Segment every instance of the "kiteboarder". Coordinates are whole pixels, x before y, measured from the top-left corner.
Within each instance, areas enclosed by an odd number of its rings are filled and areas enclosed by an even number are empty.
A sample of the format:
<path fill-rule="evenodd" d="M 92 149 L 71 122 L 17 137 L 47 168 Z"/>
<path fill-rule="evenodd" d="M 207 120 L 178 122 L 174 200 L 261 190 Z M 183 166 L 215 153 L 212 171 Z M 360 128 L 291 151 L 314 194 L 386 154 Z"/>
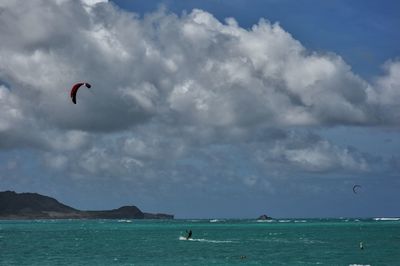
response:
<path fill-rule="evenodd" d="M 192 230 L 187 231 L 186 229 L 187 236 L 186 239 L 187 241 L 190 237 L 191 239 L 192 234 Z"/>

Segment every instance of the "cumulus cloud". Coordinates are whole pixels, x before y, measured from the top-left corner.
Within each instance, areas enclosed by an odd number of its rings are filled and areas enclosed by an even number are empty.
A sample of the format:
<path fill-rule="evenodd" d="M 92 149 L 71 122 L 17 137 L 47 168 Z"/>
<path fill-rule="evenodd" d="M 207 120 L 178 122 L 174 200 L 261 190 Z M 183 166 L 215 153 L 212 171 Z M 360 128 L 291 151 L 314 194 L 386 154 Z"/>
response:
<path fill-rule="evenodd" d="M 0 148 L 20 148 L 28 147 L 42 150 L 47 167 L 76 175 L 107 176 L 163 176 L 173 179 L 180 168 L 201 174 L 197 167 L 205 162 L 216 168 L 222 166 L 215 156 L 227 159 L 230 148 L 219 150 L 212 145 L 243 145 L 251 160 L 268 164 L 279 160 L 303 171 L 323 172 L 341 169 L 352 171 L 368 171 L 368 164 L 362 154 L 321 139 L 292 139 L 288 131 L 313 126 L 358 125 L 374 125 L 397 126 L 400 100 L 399 83 L 400 64 L 395 61 L 386 64 L 386 74 L 370 84 L 357 76 L 340 56 L 309 51 L 280 26 L 262 19 L 250 29 L 241 28 L 232 17 L 221 23 L 212 14 L 196 9 L 187 14 L 178 15 L 160 11 L 141 17 L 121 10 L 106 1 L 33 0 L 20 5 L 13 1 L 3 1 L 0 5 L 0 35 L 3 36 L 0 49 Z M 78 93 L 78 104 L 72 105 L 69 96 L 69 88 L 77 81 L 86 81 L 92 84 L 92 89 L 81 88 Z M 244 185 L 251 186 L 264 182 L 257 173 L 247 173 L 243 179 Z M 228 168 L 224 175 L 233 180 L 240 177 L 233 174 L 235 167 Z M 183 164 L 177 162 L 189 154 L 199 156 Z M 207 150 L 198 153 L 199 147 Z"/>
<path fill-rule="evenodd" d="M 283 163 L 296 166 L 301 169 L 311 172 L 326 172 L 342 170 L 364 172 L 368 171 L 368 166 L 369 164 L 363 156 L 352 149 L 339 147 L 325 140 L 320 140 L 313 142 L 308 142 L 298 138 L 293 144 L 293 140 L 283 142 L 277 142 L 271 153 L 272 157 L 279 160 Z"/>
<path fill-rule="evenodd" d="M 369 100 L 371 104 L 376 107 L 376 111 L 379 117 L 382 124 L 393 124 L 397 126 L 400 124 L 400 101 L 399 103 L 400 95 L 400 61 L 389 61 L 384 64 L 383 68 L 385 72 L 383 76 L 377 78 L 375 82 L 375 86 L 369 90 Z"/>
<path fill-rule="evenodd" d="M 18 108 L 18 98 L 9 91 L 6 87 L 2 86 L 0 86 L 0 131 L 3 132 L 12 129 L 14 123 L 17 123 L 22 120 L 22 114 L 20 110 Z"/>
<path fill-rule="evenodd" d="M 309 52 L 296 40 L 278 25 L 262 20 L 250 30 L 242 29 L 230 18 L 225 25 L 206 12 L 197 9 L 181 17 L 160 12 L 142 19 L 116 9 L 111 4 L 101 5 L 86 11 L 77 1 L 64 1 L 58 4 L 43 1 L 34 1 L 23 10 L 10 7 L 3 8 L 3 31 L 9 37 L 1 54 L 2 62 L 9 62 L 2 67 L 2 76 L 23 90 L 30 89 L 40 104 L 35 111 L 44 115 L 52 111 L 48 122 L 58 127 L 100 131 L 120 130 L 145 121 L 151 117 L 166 114 L 173 119 L 173 123 L 198 124 L 214 127 L 245 127 L 267 123 L 277 125 L 354 124 L 370 123 L 373 117 L 367 102 L 368 84 L 352 73 L 349 66 L 337 55 L 322 55 Z M 71 108 L 66 98 L 66 91 L 73 82 L 84 79 L 94 83 L 93 96 L 82 90 L 80 97 L 84 104 Z M 49 11 L 43 16 L 36 16 L 45 5 Z M 12 15 L 21 19 L 16 23 L 8 19 Z"/>

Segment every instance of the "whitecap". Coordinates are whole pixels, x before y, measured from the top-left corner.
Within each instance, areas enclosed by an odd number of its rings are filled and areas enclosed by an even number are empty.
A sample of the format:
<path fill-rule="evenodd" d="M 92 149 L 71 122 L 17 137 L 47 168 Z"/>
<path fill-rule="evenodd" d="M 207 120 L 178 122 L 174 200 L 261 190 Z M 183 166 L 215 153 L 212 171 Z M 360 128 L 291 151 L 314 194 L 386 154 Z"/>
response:
<path fill-rule="evenodd" d="M 218 240 L 202 239 L 191 238 L 187 239 L 186 237 L 181 236 L 180 235 L 179 240 L 189 241 L 200 242 L 217 243 L 231 243 L 234 241 L 228 240 Z"/>
<path fill-rule="evenodd" d="M 257 220 L 257 222 L 261 223 L 265 223 L 274 222 L 274 220 Z"/>
<path fill-rule="evenodd" d="M 212 218 L 209 222 L 213 223 L 218 222 L 223 222 L 226 220 L 213 219 Z"/>
<path fill-rule="evenodd" d="M 373 218 L 373 220 L 378 221 L 399 221 L 400 219 L 400 218 L 396 217 L 382 217 L 378 218 Z"/>
<path fill-rule="evenodd" d="M 268 234 L 268 235 L 273 236 L 277 235 L 281 235 L 283 233 L 271 232 L 269 233 Z"/>
<path fill-rule="evenodd" d="M 116 222 L 123 223 L 130 223 L 133 221 L 131 220 L 121 219 Z"/>

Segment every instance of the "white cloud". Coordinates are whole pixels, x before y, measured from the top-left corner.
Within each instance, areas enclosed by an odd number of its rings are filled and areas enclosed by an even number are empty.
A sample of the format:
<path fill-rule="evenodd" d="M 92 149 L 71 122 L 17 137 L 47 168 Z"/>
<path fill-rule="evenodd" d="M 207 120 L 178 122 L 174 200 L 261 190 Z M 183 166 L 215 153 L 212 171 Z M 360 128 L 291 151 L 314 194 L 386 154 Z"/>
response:
<path fill-rule="evenodd" d="M 19 122 L 19 121 L 23 120 L 23 115 L 20 109 L 19 108 L 19 103 L 18 98 L 9 91 L 10 90 L 3 86 L 0 86 L 0 132 L 4 132 L 9 130 L 13 128 L 15 126 L 14 124 Z"/>
<path fill-rule="evenodd" d="M 258 177 L 256 176 L 246 176 L 243 181 L 244 184 L 250 187 L 254 186 L 257 182 Z"/>
<path fill-rule="evenodd" d="M 375 85 L 369 89 L 369 101 L 372 105 L 376 107 L 376 111 L 382 124 L 393 124 L 399 127 L 400 123 L 400 61 L 389 61 L 384 64 L 385 75 L 380 77 L 375 81 Z"/>
<path fill-rule="evenodd" d="M 199 9 L 180 16 L 159 11 L 141 18 L 133 14 L 122 11 L 103 1 L 60 1 L 33 0 L 18 6 L 14 1 L 1 2 L 0 35 L 4 36 L 0 45 L 0 85 L 0 104 L 0 147 L 34 147 L 45 151 L 49 167 L 62 170 L 68 169 L 77 175 L 128 176 L 132 174 L 175 178 L 176 168 L 175 160 L 193 152 L 204 162 L 220 167 L 215 157 L 222 156 L 210 148 L 216 144 L 241 144 L 251 150 L 249 161 L 258 159 L 254 154 L 262 154 L 262 158 L 271 162 L 281 159 L 297 169 L 313 172 L 333 171 L 339 169 L 350 171 L 364 171 L 369 168 L 362 155 L 320 139 L 310 140 L 299 139 L 296 144 L 303 143 L 301 147 L 290 146 L 292 140 L 283 134 L 267 135 L 274 130 L 285 132 L 290 128 L 333 125 L 398 125 L 399 101 L 399 62 L 386 64 L 387 74 L 371 85 L 359 78 L 339 56 L 332 54 L 321 54 L 309 51 L 279 25 L 262 20 L 250 29 L 241 28 L 232 17 L 223 24 L 210 14 Z M 78 92 L 78 104 L 73 105 L 68 97 L 71 84 L 83 80 L 92 84 L 92 90 L 82 89 Z M 250 174 L 242 181 L 249 186 L 263 182 L 256 175 Z M 196 152 L 198 148 L 210 149 L 206 154 Z M 198 173 L 194 163 L 185 166 Z M 231 177 L 234 167 L 226 170 L 226 175 Z M 258 148 L 252 144 L 262 142 Z M 263 147 L 273 148 L 262 152 Z"/>
<path fill-rule="evenodd" d="M 400 98 L 400 61 L 389 61 L 384 65 L 384 69 L 386 72 L 386 76 L 380 77 L 377 81 L 377 90 L 381 90 L 377 93 L 380 98 L 381 103 L 385 104 L 394 105 L 399 105 L 398 99 Z"/>
<path fill-rule="evenodd" d="M 67 131 L 62 134 L 57 133 L 59 132 L 55 132 L 47 137 L 52 149 L 60 151 L 67 150 L 76 150 L 80 149 L 86 145 L 88 141 L 88 134 L 84 132 L 78 131 Z"/>
<path fill-rule="evenodd" d="M 68 159 L 66 156 L 57 154 L 56 155 L 52 154 L 47 154 L 43 156 L 44 160 L 44 164 L 48 166 L 50 169 L 59 170 L 65 170 L 68 164 Z"/>
<path fill-rule="evenodd" d="M 77 2 L 66 1 L 48 6 L 50 15 L 36 16 L 47 1 L 32 1 L 30 9 L 13 15 L 22 18 L 18 23 L 3 18 L 3 33 L 8 36 L 8 42 L 20 45 L 5 45 L 0 56 L 2 63 L 2 77 L 27 90 L 35 92 L 34 96 L 39 105 L 35 111 L 42 114 L 52 112 L 48 119 L 53 126 L 84 130 L 107 131 L 120 130 L 145 121 L 151 117 L 164 115 L 174 117 L 173 123 L 180 121 L 187 124 L 221 127 L 244 127 L 268 124 L 286 126 L 332 124 L 366 124 L 375 122 L 367 98 L 368 84 L 352 73 L 349 66 L 338 56 L 310 53 L 278 25 L 262 20 L 250 30 L 241 29 L 236 23 L 223 24 L 207 12 L 196 10 L 179 18 L 171 14 L 156 13 L 141 20 L 127 13 L 113 9 L 111 5 L 98 6 L 89 12 L 81 8 Z M 87 80 L 93 83 L 92 95 L 82 90 L 78 96 L 81 104 L 72 108 L 66 98 L 68 89 L 75 81 Z M 382 96 L 383 101 L 391 96 L 387 89 Z M 19 28 L 23 28 L 28 33 L 15 35 Z M 4 18 L 13 11 L 6 7 Z M 67 26 L 73 20 L 74 27 Z M 65 116 L 70 111 L 72 116 Z"/>
<path fill-rule="evenodd" d="M 352 154 L 347 148 L 343 149 L 328 142 L 323 140 L 314 143 L 310 143 L 307 147 L 299 147 L 295 148 L 277 145 L 273 151 L 273 153 L 277 158 L 282 157 L 290 165 L 296 165 L 301 169 L 313 172 L 326 172 L 340 169 L 350 171 L 368 171 L 368 166 L 366 160 L 363 158 L 357 158 L 357 154 Z"/>
<path fill-rule="evenodd" d="M 372 171 L 375 162 L 365 154 L 352 147 L 342 147 L 330 141 L 324 139 L 314 133 L 292 130 L 288 132 L 287 136 L 274 139 L 269 142 L 258 144 L 258 148 L 253 150 L 255 159 L 260 165 L 264 164 L 265 171 L 272 177 L 278 177 L 302 176 L 305 174 L 315 174 L 323 176 L 330 173 L 365 174 Z"/>

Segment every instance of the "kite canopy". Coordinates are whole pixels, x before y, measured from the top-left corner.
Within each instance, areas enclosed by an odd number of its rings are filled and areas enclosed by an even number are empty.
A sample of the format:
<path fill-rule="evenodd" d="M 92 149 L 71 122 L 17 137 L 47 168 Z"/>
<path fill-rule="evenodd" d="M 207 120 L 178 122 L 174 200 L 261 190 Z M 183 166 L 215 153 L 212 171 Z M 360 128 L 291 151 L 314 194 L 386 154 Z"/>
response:
<path fill-rule="evenodd" d="M 76 95 L 79 88 L 83 85 L 85 85 L 87 88 L 91 88 L 91 85 L 88 83 L 81 83 L 83 82 L 74 84 L 72 88 L 71 89 L 70 95 L 73 103 L 76 104 Z"/>
<path fill-rule="evenodd" d="M 356 195 L 357 193 L 357 188 L 361 188 L 361 186 L 359 185 L 354 185 L 353 187 L 353 191 Z"/>

